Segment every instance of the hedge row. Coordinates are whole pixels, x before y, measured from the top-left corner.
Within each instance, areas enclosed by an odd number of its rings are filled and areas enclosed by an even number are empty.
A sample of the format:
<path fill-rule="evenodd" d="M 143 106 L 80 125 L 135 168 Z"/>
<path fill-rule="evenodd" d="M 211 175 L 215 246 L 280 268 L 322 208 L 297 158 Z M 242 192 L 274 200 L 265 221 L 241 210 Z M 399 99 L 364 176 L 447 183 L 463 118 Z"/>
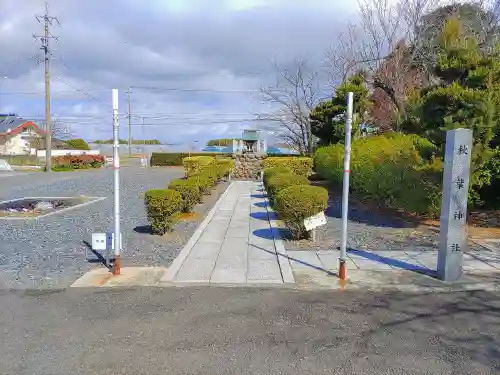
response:
<path fill-rule="evenodd" d="M 230 154 L 225 154 L 219 153 L 215 154 L 209 153 L 211 154 L 205 153 L 185 153 L 181 152 L 179 153 L 152 153 L 150 163 L 151 166 L 183 166 L 183 159 L 189 157 L 195 157 L 199 156 L 210 157 L 230 157 Z"/>
<path fill-rule="evenodd" d="M 149 222 L 150 221 L 153 232 L 157 234 L 163 234 L 172 229 L 173 226 L 178 220 L 180 213 L 185 212 L 191 212 L 195 205 L 202 202 L 203 195 L 210 194 L 211 190 L 217 183 L 221 179 L 228 176 L 233 168 L 234 164 L 232 159 L 222 159 L 204 160 L 200 161 L 197 157 L 193 157 L 185 163 L 189 169 L 189 174 L 186 169 L 187 178 L 172 180 L 166 189 L 155 189 L 147 191 L 145 195 L 145 203 Z"/>
<path fill-rule="evenodd" d="M 434 217 L 439 213 L 440 208 L 443 162 L 431 156 L 436 150 L 434 145 L 425 139 L 414 135 L 391 134 L 376 136 L 355 141 L 352 145 L 351 154 L 351 166 L 350 185 L 352 190 L 367 198 L 383 202 L 388 206 Z M 324 178 L 338 185 L 342 184 L 343 170 L 344 146 L 340 144 L 320 148 L 315 152 L 314 163 L 316 172 Z"/>
<path fill-rule="evenodd" d="M 313 165 L 313 159 L 308 157 L 277 157 L 275 158 L 268 158 L 264 160 L 263 165 L 264 169 L 273 168 L 284 168 L 290 170 L 298 175 L 304 176 L 308 176 L 312 173 Z"/>
<path fill-rule="evenodd" d="M 53 169 L 58 170 L 89 169 L 92 168 L 101 168 L 104 164 L 105 160 L 103 155 L 66 155 L 62 156 L 52 157 L 52 165 Z"/>
<path fill-rule="evenodd" d="M 199 156 L 221 158 L 231 158 L 232 155 L 228 153 L 185 153 L 182 152 L 178 153 L 152 153 L 150 161 L 150 166 L 183 166 L 183 159 L 187 157 L 197 157 Z M 285 157 L 278 155 L 272 154 L 268 154 L 268 159 L 267 160 L 277 158 L 281 159 Z M 300 158 L 300 156 L 290 156 L 285 159 L 291 159 Z"/>
<path fill-rule="evenodd" d="M 328 205 L 328 193 L 326 189 L 319 187 L 311 186 L 307 176 L 310 172 L 307 166 L 313 165 L 311 159 L 298 162 L 296 164 L 292 163 L 288 160 L 280 160 L 276 159 L 276 163 L 268 164 L 268 167 L 264 169 L 263 181 L 271 204 L 292 234 L 296 238 L 300 238 L 309 236 L 303 224 L 304 219 L 324 211 Z"/>

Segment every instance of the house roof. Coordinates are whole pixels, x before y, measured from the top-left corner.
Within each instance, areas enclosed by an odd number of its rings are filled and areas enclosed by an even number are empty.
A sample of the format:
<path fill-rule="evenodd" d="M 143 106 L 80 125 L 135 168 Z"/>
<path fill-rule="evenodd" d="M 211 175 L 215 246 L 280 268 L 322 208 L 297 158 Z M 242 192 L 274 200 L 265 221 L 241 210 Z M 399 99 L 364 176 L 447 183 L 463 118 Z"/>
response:
<path fill-rule="evenodd" d="M 17 117 L 4 117 L 2 120 L 0 117 L 0 133 L 6 133 L 10 129 L 10 135 L 14 135 L 21 131 L 24 128 L 30 126 L 34 128 L 38 132 L 42 134 L 45 132 L 40 128 L 32 121 L 24 119 Z"/>

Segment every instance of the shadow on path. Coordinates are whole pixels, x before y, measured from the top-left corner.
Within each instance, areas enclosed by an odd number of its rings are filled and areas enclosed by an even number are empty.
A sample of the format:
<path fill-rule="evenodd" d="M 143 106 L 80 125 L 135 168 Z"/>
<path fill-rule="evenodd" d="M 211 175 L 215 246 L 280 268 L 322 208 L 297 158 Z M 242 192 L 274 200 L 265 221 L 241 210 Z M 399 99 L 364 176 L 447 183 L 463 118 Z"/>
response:
<path fill-rule="evenodd" d="M 276 238 L 286 239 L 290 239 L 292 238 L 291 234 L 287 229 L 283 228 L 266 228 L 262 229 L 258 229 L 253 231 L 252 234 L 260 238 L 271 240 L 273 240 Z"/>
<path fill-rule="evenodd" d="M 251 198 L 258 199 L 263 199 L 267 197 L 267 195 L 265 194 L 253 194 L 252 193 Z"/>
<path fill-rule="evenodd" d="M 265 201 L 263 202 L 257 202 L 253 204 L 255 206 L 261 208 L 265 208 L 269 206 L 267 202 Z"/>
<path fill-rule="evenodd" d="M 338 274 L 329 270 L 311 264 L 284 254 L 277 252 L 275 253 L 266 249 L 260 247 L 256 245 L 251 244 L 251 246 L 260 250 L 267 252 L 267 253 L 283 257 L 288 259 L 294 262 L 296 262 L 311 268 L 324 272 L 330 276 L 338 276 Z"/>
<path fill-rule="evenodd" d="M 134 231 L 134 232 L 142 234 L 153 234 L 152 229 L 150 225 L 140 225 L 142 226 L 138 226 L 133 229 Z"/>
<path fill-rule="evenodd" d="M 111 269 L 111 265 L 107 266 L 106 263 L 107 263 L 105 257 L 97 251 L 93 249 L 92 250 L 92 245 L 87 241 L 84 240 L 83 242 L 84 244 L 88 249 L 92 253 L 96 256 L 96 259 L 85 259 L 90 263 L 100 263 L 109 269 Z M 110 263 L 114 260 L 110 258 Z"/>
<path fill-rule="evenodd" d="M 270 220 L 276 220 L 278 219 L 278 215 L 277 214 L 273 212 L 269 212 L 265 211 L 266 212 L 254 212 L 250 213 L 250 217 L 254 219 L 267 221 Z"/>
<path fill-rule="evenodd" d="M 433 277 L 437 277 L 436 271 L 425 267 L 413 264 L 403 261 L 391 258 L 382 256 L 368 251 L 360 250 L 349 248 L 347 251 L 348 256 L 350 254 L 359 256 L 369 260 L 383 264 L 387 264 L 393 267 Z"/>

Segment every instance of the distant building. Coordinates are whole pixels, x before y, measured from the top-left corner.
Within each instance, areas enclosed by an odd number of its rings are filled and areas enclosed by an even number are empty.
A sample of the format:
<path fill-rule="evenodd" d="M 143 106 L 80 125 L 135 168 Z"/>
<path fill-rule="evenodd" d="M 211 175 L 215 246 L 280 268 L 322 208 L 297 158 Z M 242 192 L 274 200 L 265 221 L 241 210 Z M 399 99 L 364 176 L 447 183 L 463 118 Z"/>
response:
<path fill-rule="evenodd" d="M 22 155 L 31 154 L 32 145 L 37 141 L 42 140 L 46 132 L 40 128 L 32 121 L 20 118 L 13 114 L 0 114 L 0 154 L 9 155 Z"/>

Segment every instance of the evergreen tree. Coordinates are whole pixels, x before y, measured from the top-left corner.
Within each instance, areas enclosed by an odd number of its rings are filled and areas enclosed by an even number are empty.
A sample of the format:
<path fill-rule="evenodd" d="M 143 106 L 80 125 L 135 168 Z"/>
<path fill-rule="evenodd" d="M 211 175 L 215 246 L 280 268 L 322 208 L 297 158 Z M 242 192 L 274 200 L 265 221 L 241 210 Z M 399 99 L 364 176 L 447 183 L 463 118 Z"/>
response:
<path fill-rule="evenodd" d="M 353 129 L 355 133 L 359 131 L 358 127 L 361 120 L 370 103 L 368 99 L 368 90 L 365 84 L 365 77 L 363 72 L 360 72 L 350 77 L 337 88 L 333 98 L 322 102 L 317 105 L 310 114 L 311 128 L 313 134 L 320 139 L 320 145 L 325 145 L 337 143 L 343 141 L 345 136 L 345 118 L 347 110 L 347 100 L 348 92 L 353 92 L 353 110 L 355 121 L 353 123 Z"/>
<path fill-rule="evenodd" d="M 491 176 L 499 172 L 492 169 L 492 162 L 497 152 L 493 147 L 493 142 L 498 131 L 500 95 L 500 63 L 498 59 L 498 50 L 487 52 L 481 51 L 476 38 L 464 32 L 458 18 L 450 18 L 443 28 L 439 41 L 441 53 L 437 56 L 434 74 L 439 80 L 437 84 L 426 88 L 411 97 L 408 120 L 404 125 L 404 130 L 425 136 L 444 151 L 445 131 L 463 127 L 473 130 L 474 144 L 472 156 L 471 197 L 474 201 L 479 202 L 478 189 L 490 183 Z"/>

